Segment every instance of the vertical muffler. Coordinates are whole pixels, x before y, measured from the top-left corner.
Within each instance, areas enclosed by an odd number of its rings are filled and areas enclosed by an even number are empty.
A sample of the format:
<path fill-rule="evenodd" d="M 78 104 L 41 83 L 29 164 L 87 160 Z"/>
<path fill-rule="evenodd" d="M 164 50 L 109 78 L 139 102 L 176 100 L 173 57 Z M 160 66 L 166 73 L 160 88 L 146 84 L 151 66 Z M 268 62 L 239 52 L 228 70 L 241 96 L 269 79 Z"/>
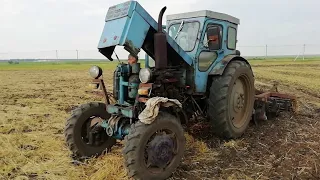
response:
<path fill-rule="evenodd" d="M 168 64 L 167 55 L 167 43 L 166 34 L 163 32 L 162 27 L 162 21 L 163 15 L 166 9 L 166 7 L 163 7 L 159 14 L 158 21 L 158 32 L 154 34 L 154 42 L 155 60 L 155 68 L 158 69 L 163 69 L 167 68 Z"/>

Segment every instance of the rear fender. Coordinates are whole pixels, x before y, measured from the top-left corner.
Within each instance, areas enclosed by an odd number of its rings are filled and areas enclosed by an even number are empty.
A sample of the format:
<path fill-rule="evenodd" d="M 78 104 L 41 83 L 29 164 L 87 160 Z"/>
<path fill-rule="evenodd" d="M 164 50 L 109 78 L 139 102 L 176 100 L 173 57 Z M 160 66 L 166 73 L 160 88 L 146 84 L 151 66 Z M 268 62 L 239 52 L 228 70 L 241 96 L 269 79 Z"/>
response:
<path fill-rule="evenodd" d="M 224 71 L 227 66 L 231 61 L 238 60 L 246 62 L 249 66 L 252 71 L 252 69 L 250 63 L 244 58 L 240 56 L 236 55 L 229 55 L 227 56 L 218 63 L 215 66 L 211 71 L 209 74 L 209 76 L 212 75 L 222 75 Z"/>

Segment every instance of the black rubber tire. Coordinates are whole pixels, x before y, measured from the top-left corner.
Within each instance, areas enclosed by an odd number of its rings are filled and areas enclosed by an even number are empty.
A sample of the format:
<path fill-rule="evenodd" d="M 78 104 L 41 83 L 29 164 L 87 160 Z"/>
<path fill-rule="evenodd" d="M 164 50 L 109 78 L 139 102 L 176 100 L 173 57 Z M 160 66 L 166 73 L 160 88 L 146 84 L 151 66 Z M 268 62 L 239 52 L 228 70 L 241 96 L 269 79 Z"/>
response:
<path fill-rule="evenodd" d="M 122 152 L 123 152 L 125 160 L 125 164 L 129 177 L 134 179 L 159 180 L 168 179 L 180 164 L 184 154 L 185 148 L 186 140 L 184 136 L 184 131 L 178 119 L 174 116 L 168 113 L 160 111 L 153 124 L 147 125 L 139 121 L 131 126 L 129 133 L 125 138 L 125 146 Z M 145 145 L 148 141 L 150 136 L 160 128 L 170 128 L 175 134 L 178 141 L 178 151 L 175 158 L 174 158 L 166 169 L 166 170 L 161 173 L 153 173 L 148 170 L 145 164 L 144 159 L 144 149 Z"/>
<path fill-rule="evenodd" d="M 229 63 L 224 72 L 223 75 L 213 77 L 208 100 L 208 109 L 207 113 L 215 132 L 219 137 L 227 139 L 237 138 L 241 136 L 247 128 L 249 123 L 251 119 L 254 106 L 254 79 L 252 71 L 249 65 L 245 61 L 234 60 Z M 244 76 L 248 80 L 249 87 L 245 87 L 249 96 L 246 99 L 246 104 L 247 106 L 243 120 L 245 121 L 241 127 L 236 127 L 232 122 L 229 106 L 231 95 L 233 85 L 239 76 Z"/>
<path fill-rule="evenodd" d="M 71 117 L 67 121 L 64 131 L 65 140 L 68 147 L 71 151 L 74 154 L 72 155 L 74 159 L 79 159 L 87 157 L 98 156 L 102 154 L 106 150 L 112 147 L 116 142 L 115 138 L 109 137 L 102 145 L 94 147 L 86 144 L 82 141 L 81 133 L 82 127 L 90 117 L 94 116 L 99 117 L 106 119 L 110 118 L 110 114 L 106 110 L 106 104 L 98 102 L 92 102 L 90 103 L 82 105 L 75 110 L 74 110 Z"/>

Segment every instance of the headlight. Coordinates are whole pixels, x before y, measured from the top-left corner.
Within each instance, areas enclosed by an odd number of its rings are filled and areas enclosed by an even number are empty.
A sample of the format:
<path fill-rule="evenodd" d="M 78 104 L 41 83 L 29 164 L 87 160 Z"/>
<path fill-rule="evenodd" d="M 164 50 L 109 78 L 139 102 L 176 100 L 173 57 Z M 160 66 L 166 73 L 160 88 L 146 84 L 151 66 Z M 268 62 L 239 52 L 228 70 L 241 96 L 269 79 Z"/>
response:
<path fill-rule="evenodd" d="M 102 69 L 100 67 L 96 66 L 92 66 L 89 71 L 90 76 L 95 79 L 99 78 L 102 74 Z"/>
<path fill-rule="evenodd" d="M 148 68 L 144 68 L 140 70 L 139 74 L 139 78 L 142 83 L 147 83 L 151 78 L 152 74 L 150 69 Z"/>

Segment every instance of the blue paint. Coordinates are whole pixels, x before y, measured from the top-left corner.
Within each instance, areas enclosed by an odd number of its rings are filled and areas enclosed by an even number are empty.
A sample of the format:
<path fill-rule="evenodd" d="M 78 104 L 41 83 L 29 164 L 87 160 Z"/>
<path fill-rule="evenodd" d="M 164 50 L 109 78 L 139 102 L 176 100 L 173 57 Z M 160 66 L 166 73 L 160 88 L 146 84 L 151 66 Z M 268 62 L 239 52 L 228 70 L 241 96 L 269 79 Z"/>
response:
<path fill-rule="evenodd" d="M 131 107 L 121 108 L 120 109 L 121 114 L 119 114 L 125 117 L 132 118 L 133 118 L 134 114 L 133 113 L 133 109 L 131 108 L 132 106 Z"/>
<path fill-rule="evenodd" d="M 129 83 L 124 81 L 124 75 L 129 73 L 130 69 L 129 65 L 125 64 L 121 64 L 119 65 L 118 66 L 119 70 L 118 74 L 119 80 L 120 81 L 119 84 L 119 94 L 118 103 L 120 104 L 124 104 L 125 101 L 124 86 L 127 86 L 125 85 Z"/>
<path fill-rule="evenodd" d="M 124 88 L 123 88 L 125 81 L 124 83 L 124 79 L 123 76 L 120 76 L 120 81 L 119 92 L 120 92 L 119 99 L 119 104 L 124 104 Z"/>
<path fill-rule="evenodd" d="M 107 48 L 112 48 L 117 45 L 124 46 L 129 46 L 137 50 L 141 49 L 143 43 L 145 39 L 150 28 L 155 32 L 157 31 L 157 23 L 138 2 L 134 1 L 130 1 L 130 9 L 128 12 L 128 14 L 123 17 L 109 21 L 105 22 L 105 25 L 99 42 L 98 49 Z M 192 58 L 185 52 L 181 48 L 167 33 L 168 49 L 171 49 L 180 56 L 183 61 L 190 65 L 192 64 Z M 121 40 L 112 40 L 117 36 Z M 111 37 L 111 44 L 108 42 Z M 154 57 L 154 54 L 148 54 L 153 57 Z M 129 41 L 132 44 L 128 44 Z M 122 5 L 117 5 L 118 6 L 120 7 Z"/>
<path fill-rule="evenodd" d="M 129 105 L 130 104 L 125 101 L 126 97 L 128 97 L 128 94 L 124 94 L 127 92 L 128 88 L 133 88 L 137 89 L 139 85 L 139 83 L 129 83 L 129 82 L 125 80 L 125 77 L 129 79 L 129 78 L 132 74 L 131 66 L 127 64 L 121 64 L 117 66 L 118 70 L 117 77 L 119 77 L 119 83 L 118 100 L 118 104 L 120 104 L 125 105 L 125 104 Z"/>
<path fill-rule="evenodd" d="M 194 88 L 194 93 L 205 93 L 207 89 L 207 85 L 208 77 L 209 73 L 211 72 L 213 68 L 219 68 L 223 67 L 222 60 L 227 56 L 235 53 L 235 50 L 231 50 L 227 48 L 227 43 L 223 43 L 227 41 L 228 26 L 237 29 L 237 25 L 229 22 L 220 20 L 203 17 L 193 17 L 195 18 L 181 19 L 177 20 L 167 21 L 167 25 L 168 29 L 173 25 L 178 23 L 179 25 L 184 20 L 184 23 L 193 22 L 200 22 L 200 29 L 198 33 L 198 38 L 195 44 L 195 48 L 191 51 L 186 53 L 193 59 L 193 64 L 194 74 L 191 75 L 193 79 L 195 90 Z M 208 48 L 203 46 L 203 40 L 205 36 L 207 25 L 210 24 L 214 24 L 221 25 L 223 33 L 222 34 L 222 46 L 220 50 L 216 51 L 217 55 L 218 55 L 216 59 L 209 67 L 206 71 L 200 71 L 198 67 L 199 67 L 199 61 L 198 57 L 202 51 L 210 51 Z"/>
<path fill-rule="evenodd" d="M 129 2 L 122 3 L 115 6 L 110 7 L 107 13 L 105 21 L 106 21 L 104 27 L 102 34 L 99 41 L 98 48 L 113 47 L 111 46 L 119 45 L 123 45 L 125 41 L 125 33 L 123 30 L 128 27 L 128 23 L 130 22 L 130 17 L 132 16 L 135 5 L 135 3 L 133 3 L 129 1 Z M 129 9 L 125 11 L 124 10 L 125 14 L 120 15 L 113 18 L 108 18 L 108 14 L 111 12 L 115 12 L 123 10 L 123 8 L 127 9 L 125 8 L 129 7 Z M 130 5 L 125 5 L 125 4 L 129 4 Z"/>
<path fill-rule="evenodd" d="M 105 23 L 104 27 L 99 43 L 98 48 L 111 47 L 120 44 L 120 40 L 123 34 L 121 29 L 123 29 L 126 24 L 128 20 L 126 17 L 124 17 L 113 21 L 109 21 Z"/>
<path fill-rule="evenodd" d="M 119 140 L 123 140 L 125 136 L 129 134 L 130 124 L 130 123 L 129 119 L 125 118 L 120 118 L 115 124 L 113 128 L 111 127 L 113 132 L 112 137 Z M 101 128 L 102 127 L 107 131 L 110 127 L 108 123 L 108 120 L 103 120 L 101 124 Z"/>
<path fill-rule="evenodd" d="M 227 40 L 228 28 L 229 26 L 233 27 L 237 30 L 237 26 L 234 24 L 226 21 L 204 18 L 203 21 L 203 28 L 201 36 L 201 40 L 198 46 L 194 61 L 195 61 L 194 67 L 195 71 L 195 88 L 197 93 L 205 93 L 207 89 L 208 74 L 212 71 L 213 68 L 220 68 L 221 65 L 222 67 L 222 60 L 227 56 L 235 53 L 235 50 L 229 50 L 227 47 Z M 205 31 L 208 24 L 214 24 L 221 25 L 222 27 L 222 45 L 220 50 L 215 51 L 218 55 L 216 59 L 207 70 L 208 71 L 200 71 L 198 67 L 199 67 L 199 62 L 197 57 L 199 57 L 200 53 L 203 51 L 211 51 L 206 47 L 204 47 L 202 42 L 205 36 Z"/>
<path fill-rule="evenodd" d="M 107 112 L 112 115 L 120 116 L 130 118 L 134 118 L 134 112 L 132 108 L 132 106 L 128 105 L 127 106 L 116 104 L 111 104 L 107 106 Z"/>
<path fill-rule="evenodd" d="M 108 120 L 102 120 L 101 127 L 105 128 L 106 130 L 109 126 L 109 125 L 107 121 Z"/>
<path fill-rule="evenodd" d="M 107 107 L 107 111 L 108 113 L 113 115 L 117 115 L 119 111 L 119 108 L 116 106 L 112 105 L 108 105 Z"/>

